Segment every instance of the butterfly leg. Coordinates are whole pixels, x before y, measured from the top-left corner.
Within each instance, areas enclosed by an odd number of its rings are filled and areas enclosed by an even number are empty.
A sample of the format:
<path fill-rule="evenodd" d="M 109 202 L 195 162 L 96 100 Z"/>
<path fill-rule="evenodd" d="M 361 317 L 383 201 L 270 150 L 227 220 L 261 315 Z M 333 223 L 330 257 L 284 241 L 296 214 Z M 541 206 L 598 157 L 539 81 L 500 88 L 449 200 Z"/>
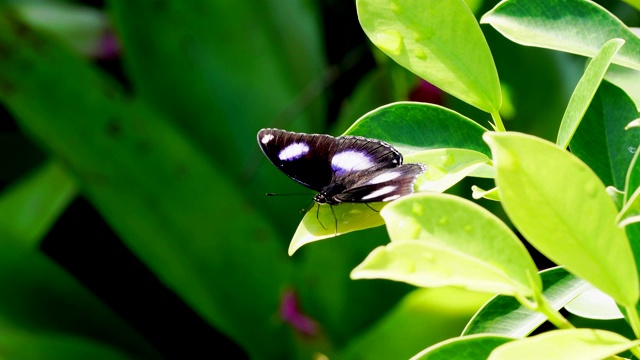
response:
<path fill-rule="evenodd" d="M 327 229 L 322 223 L 319 219 L 319 214 L 320 204 L 317 204 L 316 218 L 318 222 L 319 222 L 323 229 L 327 230 Z M 333 209 L 332 210 L 333 212 Z"/>
<path fill-rule="evenodd" d="M 333 208 L 333 205 L 329 204 L 330 208 L 334 218 L 335 226 L 335 231 L 334 236 L 337 237 L 337 235 L 338 221 Z"/>

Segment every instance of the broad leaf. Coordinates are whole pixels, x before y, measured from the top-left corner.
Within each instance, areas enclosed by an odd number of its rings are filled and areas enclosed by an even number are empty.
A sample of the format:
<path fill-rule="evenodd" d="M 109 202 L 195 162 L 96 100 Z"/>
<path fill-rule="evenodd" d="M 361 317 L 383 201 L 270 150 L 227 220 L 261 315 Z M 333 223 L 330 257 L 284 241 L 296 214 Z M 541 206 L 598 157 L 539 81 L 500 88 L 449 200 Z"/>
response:
<path fill-rule="evenodd" d="M 624 90 L 624 91 L 633 101 L 637 109 L 640 110 L 640 71 L 613 64 L 611 64 L 605 76 L 605 79 L 615 85 Z"/>
<path fill-rule="evenodd" d="M 612 297 L 621 305 L 634 306 L 638 299 L 638 275 L 629 243 L 624 231 L 615 224 L 617 209 L 607 194 L 601 181 L 587 166 L 574 156 L 550 143 L 532 136 L 516 133 L 487 133 L 484 137 L 492 149 L 494 162 L 497 170 L 496 183 L 499 189 L 501 202 L 509 218 L 526 239 L 542 253 L 557 264 L 565 266 L 567 270 L 588 281 Z"/>
<path fill-rule="evenodd" d="M 64 159 L 66 165 L 77 177 L 84 196 L 89 199 L 124 242 L 160 279 L 207 321 L 239 342 L 249 351 L 280 357 L 286 346 L 284 341 L 274 346 L 274 339 L 281 339 L 279 325 L 254 320 L 272 316 L 280 301 L 277 290 L 290 282 L 291 268 L 282 245 L 265 217 L 248 209 L 245 196 L 234 182 L 164 117 L 145 106 L 126 97 L 112 81 L 65 48 L 30 30 L 6 12 L 0 12 L 0 47 L 11 54 L 0 58 L 0 98 L 25 130 L 49 151 Z M 251 258 L 251 266 L 239 266 L 247 261 Z M 240 283 L 253 284 L 249 286 L 236 286 Z"/>
<path fill-rule="evenodd" d="M 470 201 L 446 194 L 421 193 L 407 196 L 391 203 L 380 212 L 385 220 L 392 242 L 385 247 L 376 248 L 352 273 L 352 278 L 384 278 L 411 283 L 418 286 L 429 287 L 452 285 L 479 291 L 530 296 L 541 288 L 535 265 L 523 245 L 507 226 L 491 213 Z"/>
<path fill-rule="evenodd" d="M 50 360 L 80 360 L 85 359 L 108 360 L 126 360 L 135 358 L 107 345 L 79 336 L 75 336 L 59 334 L 51 334 L 25 333 L 17 332 L 4 332 L 0 340 L 1 355 L 3 359 L 27 359 Z"/>
<path fill-rule="evenodd" d="M 490 113 L 497 113 L 501 104 L 501 94 L 497 72 L 489 48 L 481 30 L 472 12 L 462 0 L 436 0 L 426 1 L 404 0 L 357 0 L 357 7 L 360 24 L 371 41 L 391 58 L 417 75 L 450 94 L 480 109 Z"/>
<path fill-rule="evenodd" d="M 635 152 L 635 148 L 640 142 L 640 129 L 634 129 L 624 130 L 627 124 L 638 116 L 638 112 L 634 103 L 622 90 L 606 81 L 602 81 L 570 144 L 570 151 L 587 164 L 599 177 L 605 185 L 612 185 L 619 189 L 624 189 L 627 171 Z"/>
<path fill-rule="evenodd" d="M 600 84 L 613 57 L 624 43 L 624 41 L 619 39 L 613 39 L 608 41 L 590 62 L 582 77 L 578 83 L 572 95 L 559 128 L 556 144 L 562 148 L 566 148 L 571 140 L 591 102 Z"/>
<path fill-rule="evenodd" d="M 493 350 L 497 347 L 514 340 L 508 337 L 493 335 L 480 334 L 476 335 L 466 336 L 451 339 L 440 343 L 426 349 L 411 358 L 411 360 L 451 360 L 486 359 Z"/>
<path fill-rule="evenodd" d="M 74 197 L 76 193 L 76 183 L 57 162 L 51 161 L 42 166 L 29 176 L 6 190 L 0 195 L 0 233 L 2 237 L 15 239 L 29 247 L 36 247 L 54 222 Z"/>
<path fill-rule="evenodd" d="M 615 38 L 625 39 L 626 43 L 624 47 L 613 60 L 614 63 L 640 70 L 640 38 L 636 37 L 621 21 L 601 6 L 592 1 L 578 0 L 549 0 L 542 2 L 523 0 L 503 0 L 481 18 L 481 23 L 489 24 L 510 40 L 525 45 L 553 49 L 585 56 L 594 57 L 608 40 Z"/>
<path fill-rule="evenodd" d="M 384 224 L 383 220 L 378 213 L 385 203 L 371 203 L 367 205 L 354 203 L 345 203 L 338 206 L 320 205 L 314 203 L 304 216 L 291 240 L 288 251 L 289 256 L 294 254 L 300 247 L 311 242 L 334 237 L 338 235 L 374 227 Z"/>
<path fill-rule="evenodd" d="M 612 298 L 593 287 L 590 287 L 564 306 L 566 310 L 573 314 L 584 318 L 604 320 L 619 319 L 623 318 L 623 315 Z"/>
<path fill-rule="evenodd" d="M 456 112 L 438 105 L 412 102 L 398 102 L 375 109 L 359 118 L 343 135 L 357 135 L 386 141 L 398 149 L 405 157 L 415 152 L 431 149 L 454 148 L 473 150 L 489 156 L 491 152 L 480 136 L 488 130 L 472 120 Z"/>
<path fill-rule="evenodd" d="M 430 345 L 458 336 L 471 316 L 487 299 L 490 295 L 453 287 L 429 288 L 419 288 L 411 292 L 377 322 L 363 333 L 348 343 L 347 347 L 334 357 L 341 359 L 354 359 L 361 358 L 365 353 L 367 360 L 408 359 L 419 351 Z M 478 357 L 470 356 L 471 360 Z"/>
<path fill-rule="evenodd" d="M 620 353 L 640 344 L 640 340 L 632 341 L 614 332 L 592 329 L 570 329 L 566 330 L 555 330 L 531 337 L 514 341 L 503 345 L 494 350 L 488 358 L 490 360 L 510 360 L 514 359 L 531 360 L 545 359 L 568 360 L 580 359 L 589 360 L 601 360 Z"/>
<path fill-rule="evenodd" d="M 640 187 L 636 189 L 622 209 L 619 214 L 617 220 L 620 226 L 626 226 L 631 224 L 640 222 Z"/>
<path fill-rule="evenodd" d="M 497 295 L 483 306 L 469 322 L 463 333 L 465 335 L 488 333 L 505 335 L 516 338 L 521 338 L 528 335 L 546 321 L 546 316 L 541 313 L 524 307 L 514 298 L 510 296 Z M 569 273 L 561 267 L 557 267 L 539 272 L 543 285 L 543 295 L 553 309 L 558 310 L 589 287 L 587 282 Z"/>

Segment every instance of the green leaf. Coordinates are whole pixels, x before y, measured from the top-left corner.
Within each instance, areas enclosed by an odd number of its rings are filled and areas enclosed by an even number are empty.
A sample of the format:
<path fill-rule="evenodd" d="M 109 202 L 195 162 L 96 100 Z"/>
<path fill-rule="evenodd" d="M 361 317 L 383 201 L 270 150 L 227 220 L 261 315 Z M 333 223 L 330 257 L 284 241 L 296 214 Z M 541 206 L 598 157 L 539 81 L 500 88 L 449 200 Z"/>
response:
<path fill-rule="evenodd" d="M 395 146 L 405 157 L 415 152 L 431 149 L 454 148 L 473 150 L 490 156 L 490 150 L 482 140 L 481 135 L 488 130 L 472 120 L 444 107 L 432 104 L 409 102 L 397 102 L 376 109 L 364 115 L 353 124 L 344 134 L 362 136 L 382 140 Z"/>
<path fill-rule="evenodd" d="M 617 227 L 615 220 L 617 209 L 605 191 L 605 187 L 596 175 L 581 161 L 566 151 L 548 142 L 532 136 L 516 133 L 487 133 L 484 138 L 492 149 L 494 162 L 497 170 L 496 183 L 499 189 L 502 204 L 511 221 L 530 243 L 555 263 L 566 267 L 568 271 L 588 281 L 612 297 L 621 305 L 634 306 L 638 299 L 638 275 L 628 240 L 623 229 Z"/>
<path fill-rule="evenodd" d="M 307 211 L 291 240 L 288 252 L 290 256 L 301 247 L 306 244 L 339 235 L 382 225 L 384 222 L 377 212 L 386 204 L 378 203 L 376 204 L 343 204 L 332 208 L 327 205 L 320 206 L 316 205 Z M 415 191 L 443 192 L 451 187 L 470 174 L 476 174 L 489 177 L 494 169 L 486 164 L 491 161 L 487 156 L 477 151 L 462 149 L 433 149 L 411 153 L 404 158 L 404 163 L 410 163 L 419 162 L 427 165 L 427 171 L 416 180 Z"/>
<path fill-rule="evenodd" d="M 640 186 L 640 151 L 636 150 L 628 170 L 627 175 L 624 193 L 624 203 L 628 203 L 632 196 Z M 629 239 L 636 263 L 637 271 L 640 275 L 640 223 L 630 223 L 624 228 Z M 616 219 L 620 220 L 620 216 Z"/>
<path fill-rule="evenodd" d="M 418 162 L 423 163 L 427 165 L 427 171 L 417 179 L 416 184 L 417 191 L 443 192 L 451 187 L 467 176 L 474 174 L 481 175 L 484 177 L 492 177 L 493 168 L 487 164 L 492 162 L 487 156 L 477 151 L 462 149 L 434 149 L 413 153 L 405 157 L 405 163 Z"/>
<path fill-rule="evenodd" d="M 619 319 L 623 319 L 623 315 L 612 298 L 593 287 L 590 287 L 564 306 L 566 310 L 573 314 L 584 318 L 604 320 Z"/>
<path fill-rule="evenodd" d="M 614 63 L 640 70 L 640 59 L 637 54 L 640 53 L 640 38 L 636 37 L 622 22 L 601 6 L 592 1 L 578 0 L 550 0 L 543 2 L 534 2 L 526 0 L 503 0 L 481 18 L 481 23 L 489 24 L 510 40 L 523 45 L 539 47 L 563 51 L 593 58 L 600 50 L 606 42 L 614 38 L 624 39 L 626 43 L 624 47 L 613 60 Z"/>
<path fill-rule="evenodd" d="M 306 132 L 319 126 L 324 116 L 322 93 L 310 85 L 317 81 L 325 67 L 321 29 L 314 6 L 308 3 L 284 3 L 272 0 L 262 1 L 223 2 L 201 0 L 176 2 L 162 7 L 154 0 L 114 0 L 109 2 L 110 14 L 124 49 L 124 63 L 137 94 L 140 98 L 165 114 L 169 120 L 179 127 L 228 173 L 239 176 L 242 170 L 255 172 L 255 167 L 244 169 L 238 165 L 258 154 L 256 147 L 247 146 L 247 131 L 255 132 L 264 127 L 285 127 Z M 249 98 L 252 106 L 241 106 Z"/>
<path fill-rule="evenodd" d="M 267 357 L 281 357 L 288 342 L 282 340 L 280 325 L 273 322 L 255 322 L 272 316 L 280 301 L 279 289 L 291 282 L 292 266 L 287 260 L 284 248 L 266 219 L 248 205 L 243 191 L 223 170 L 207 159 L 193 143 L 163 117 L 139 102 L 131 101 L 106 77 L 72 53 L 32 31 L 6 12 L 0 12 L 0 48 L 11 54 L 0 58 L 0 98 L 23 128 L 50 152 L 59 156 L 77 177 L 84 196 L 89 199 L 124 242 L 161 280 L 207 321 L 236 340 L 251 353 L 259 353 Z M 251 282 L 253 286 L 237 286 Z"/>
<path fill-rule="evenodd" d="M 632 6 L 637 10 L 640 11 L 640 0 L 623 0 L 627 3 Z"/>
<path fill-rule="evenodd" d="M 533 360 L 544 359 L 571 360 L 578 359 L 591 360 L 601 360 L 622 352 L 640 344 L 640 340 L 631 341 L 616 333 L 604 330 L 588 329 L 568 329 L 566 330 L 555 330 L 531 337 L 510 342 L 495 349 L 487 359 L 492 360 L 512 359 Z"/>
<path fill-rule="evenodd" d="M 417 75 L 450 94 L 482 110 L 496 114 L 501 104 L 501 94 L 497 72 L 489 48 L 481 30 L 472 12 L 462 0 L 434 0 L 430 1 L 396 0 L 360 0 L 356 2 L 360 24 L 371 41 L 391 58 Z"/>
<path fill-rule="evenodd" d="M 560 148 L 566 148 L 571 140 L 591 102 L 600 84 L 613 57 L 625 42 L 619 39 L 612 39 L 606 43 L 594 58 L 589 63 L 582 77 L 578 83 L 570 100 L 560 126 L 556 143 Z"/>
<path fill-rule="evenodd" d="M 431 104 L 407 102 L 400 102 L 380 107 L 364 115 L 347 130 L 344 135 L 354 135 L 383 140 L 393 145 L 403 154 L 404 163 L 419 162 L 427 164 L 428 171 L 416 181 L 416 191 L 444 191 L 469 175 L 493 177 L 493 169 L 486 165 L 490 160 L 487 155 L 491 152 L 480 137 L 487 130 L 471 120 L 443 107 Z M 290 255 L 305 244 L 350 232 L 379 226 L 384 223 L 379 214 L 362 204 L 342 204 L 332 208 L 328 206 L 313 207 L 306 212 L 291 241 L 288 251 Z M 371 204 L 378 211 L 386 204 Z"/>
<path fill-rule="evenodd" d="M 0 233 L 6 238 L 12 238 L 29 247 L 35 247 L 48 231 L 50 227 L 73 199 L 76 193 L 76 183 L 56 161 L 50 161 L 25 178 L 4 191 L 0 197 Z"/>
<path fill-rule="evenodd" d="M 504 223 L 485 209 L 469 201 L 452 195 L 421 193 L 406 196 L 389 204 L 381 211 L 392 241 L 388 246 L 377 248 L 351 273 L 353 279 L 374 278 L 386 278 L 425 287 L 448 286 L 458 286 L 478 291 L 530 296 L 541 288 L 535 265 L 523 245 Z"/>
<path fill-rule="evenodd" d="M 350 203 L 344 203 L 337 206 L 323 205 L 315 204 L 306 213 L 298 227 L 289 245 L 288 253 L 291 257 L 300 247 L 309 243 L 333 237 L 350 232 L 379 226 L 385 223 L 378 213 L 385 203 L 369 203 L 368 206 L 364 204 Z"/>
<path fill-rule="evenodd" d="M 515 338 L 525 337 L 536 329 L 546 320 L 545 314 L 531 310 L 523 306 L 514 298 L 510 296 L 497 295 L 483 306 L 470 321 L 464 331 L 463 335 L 479 334 L 486 333 L 500 334 Z M 587 282 L 571 274 L 561 267 L 556 267 L 539 272 L 543 285 L 543 295 L 553 309 L 558 310 L 590 286 Z"/>
<path fill-rule="evenodd" d="M 625 130 L 636 127 L 640 127 L 640 118 L 636 119 L 635 119 L 627 124 L 625 127 Z"/>
<path fill-rule="evenodd" d="M 475 200 L 476 199 L 484 198 L 489 200 L 500 201 L 499 197 L 499 193 L 497 188 L 493 188 L 489 190 L 484 190 L 479 187 L 473 184 L 472 189 L 472 196 Z"/>
<path fill-rule="evenodd" d="M 452 287 L 443 287 L 426 289 L 420 288 L 411 292 L 400 301 L 390 312 L 386 314 L 376 323 L 348 344 L 335 358 L 344 359 L 355 359 L 364 357 L 369 360 L 408 359 L 427 346 L 458 336 L 471 316 L 485 302 L 490 295 Z M 468 357 L 474 360 L 478 357 Z"/>
<path fill-rule="evenodd" d="M 494 349 L 513 340 L 507 337 L 493 335 L 480 334 L 476 335 L 466 336 L 451 339 L 440 343 L 426 349 L 411 358 L 411 360 L 453 360 L 482 359 L 486 359 Z"/>
<path fill-rule="evenodd" d="M 605 76 L 605 79 L 623 90 L 633 101 L 637 109 L 640 109 L 640 71 L 612 64 L 609 68 Z"/>
<path fill-rule="evenodd" d="M 629 201 L 633 194 L 640 186 L 640 152 L 637 147 L 633 151 L 634 155 L 629 165 L 627 172 L 624 191 L 625 197 L 625 203 Z"/>
<path fill-rule="evenodd" d="M 634 192 L 631 196 L 618 215 L 617 220 L 618 223 L 621 227 L 640 222 L 640 187 L 634 190 Z"/>
<path fill-rule="evenodd" d="M 34 27 L 54 34 L 76 51 L 86 56 L 101 56 L 101 47 L 103 38 L 108 30 L 108 20 L 104 13 L 95 8 L 74 3 L 68 3 L 53 1 L 26 1 L 12 3 L 13 8 L 22 16 L 25 21 Z"/>
<path fill-rule="evenodd" d="M 50 360 L 81 360 L 85 359 L 106 360 L 117 360 L 134 359 L 134 358 L 104 344 L 81 337 L 59 334 L 54 335 L 50 334 L 34 334 L 14 332 L 3 332 L 3 335 L 0 339 L 0 357 L 3 359 L 27 359 Z"/>
<path fill-rule="evenodd" d="M 11 358 L 4 351 L 10 347 L 13 352 L 29 351 L 27 343 L 40 351 L 41 339 L 35 335 L 61 336 L 65 334 L 79 340 L 103 343 L 138 358 L 151 359 L 158 359 L 162 356 L 138 333 L 77 280 L 44 255 L 35 249 L 25 247 L 19 240 L 4 235 L 0 240 L 0 283 L 4 288 L 0 301 L 0 358 Z M 23 339 L 11 339 L 16 332 L 25 335 Z M 42 358 L 38 356 L 29 358 Z"/>
<path fill-rule="evenodd" d="M 598 175 L 605 185 L 612 185 L 619 189 L 624 189 L 626 176 L 629 165 L 634 155 L 635 149 L 640 141 L 640 129 L 625 130 L 625 125 L 638 116 L 638 112 L 632 100 L 620 89 L 606 81 L 602 81 L 570 144 L 570 151 L 583 161 Z"/>

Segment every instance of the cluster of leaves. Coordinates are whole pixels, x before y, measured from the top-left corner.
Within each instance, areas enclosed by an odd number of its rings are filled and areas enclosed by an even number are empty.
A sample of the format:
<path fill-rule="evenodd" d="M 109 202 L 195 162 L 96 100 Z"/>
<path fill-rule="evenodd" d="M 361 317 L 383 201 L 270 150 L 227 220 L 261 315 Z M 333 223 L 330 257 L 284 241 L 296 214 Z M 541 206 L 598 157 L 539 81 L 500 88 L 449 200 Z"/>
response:
<path fill-rule="evenodd" d="M 561 119 L 555 144 L 527 134 L 506 131 L 500 113 L 503 98 L 494 61 L 476 19 L 463 1 L 358 0 L 357 4 L 360 23 L 371 41 L 397 63 L 450 94 L 492 115 L 492 132 L 460 114 L 435 105 L 403 102 L 386 105 L 361 117 L 346 133 L 386 140 L 402 151 L 407 162 L 424 162 L 429 169 L 416 186 L 417 192 L 384 206 L 378 215 L 355 205 L 336 208 L 339 230 L 344 233 L 385 223 L 391 242 L 374 250 L 350 275 L 355 279 L 385 278 L 424 287 L 456 286 L 497 295 L 480 310 L 459 337 L 428 347 L 414 359 L 602 359 L 627 351 L 640 358 L 639 276 L 640 252 L 640 176 L 638 113 L 640 94 L 637 87 L 628 85 L 640 81 L 640 38 L 604 8 L 587 0 L 563 0 L 540 2 L 504 0 L 482 16 L 481 23 L 490 25 L 513 42 L 586 56 L 590 58 Z M 474 196 L 499 201 L 512 224 L 529 243 L 559 266 L 539 274 L 533 260 L 514 232 L 496 216 L 470 200 L 441 193 L 466 176 L 495 178 L 496 188 L 490 190 L 474 189 Z M 334 229 L 320 229 L 313 211 L 302 221 L 291 243 L 290 254 L 306 243 L 332 236 Z M 623 317 L 627 321 L 613 331 L 593 328 L 578 329 L 559 312 L 563 308 L 591 319 Z M 558 328 L 525 339 L 546 320 Z M 622 336 L 630 330 L 632 339 Z"/>

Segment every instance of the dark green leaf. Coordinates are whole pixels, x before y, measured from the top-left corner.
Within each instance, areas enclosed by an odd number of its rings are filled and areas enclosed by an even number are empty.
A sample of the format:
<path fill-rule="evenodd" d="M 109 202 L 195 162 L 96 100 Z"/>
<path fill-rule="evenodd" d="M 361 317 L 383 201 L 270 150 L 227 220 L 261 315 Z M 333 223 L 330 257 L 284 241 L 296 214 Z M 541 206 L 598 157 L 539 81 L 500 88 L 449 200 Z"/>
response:
<path fill-rule="evenodd" d="M 473 121 L 455 112 L 437 105 L 421 103 L 405 102 L 399 102 L 381 107 L 370 112 L 359 119 L 346 131 L 344 135 L 358 135 L 387 141 L 395 146 L 405 155 L 422 150 L 442 148 L 460 148 L 474 150 L 490 156 L 490 150 L 481 138 L 482 134 L 487 130 Z"/>
<path fill-rule="evenodd" d="M 627 172 L 636 148 L 640 142 L 640 129 L 632 128 L 625 131 L 625 126 L 632 120 L 638 117 L 638 113 L 634 103 L 622 90 L 609 82 L 603 81 L 597 91 L 570 144 L 571 151 L 588 165 L 598 175 L 605 185 L 612 185 L 619 189 L 624 189 Z"/>

